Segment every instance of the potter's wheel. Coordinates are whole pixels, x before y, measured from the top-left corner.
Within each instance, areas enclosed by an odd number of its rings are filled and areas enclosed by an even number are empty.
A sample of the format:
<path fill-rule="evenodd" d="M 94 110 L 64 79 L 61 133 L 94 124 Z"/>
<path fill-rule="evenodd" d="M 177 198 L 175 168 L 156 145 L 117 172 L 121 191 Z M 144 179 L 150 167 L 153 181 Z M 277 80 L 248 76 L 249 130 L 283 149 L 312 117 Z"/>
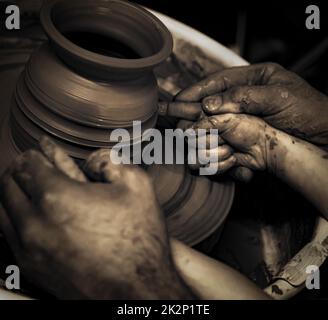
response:
<path fill-rule="evenodd" d="M 200 48 L 207 57 L 213 61 L 223 65 L 225 67 L 230 67 L 237 66 L 248 65 L 248 62 L 235 53 L 218 42 L 198 31 L 176 20 L 161 13 L 147 9 L 155 15 L 165 24 L 172 34 L 175 39 L 180 39 L 188 43 L 193 46 Z"/>

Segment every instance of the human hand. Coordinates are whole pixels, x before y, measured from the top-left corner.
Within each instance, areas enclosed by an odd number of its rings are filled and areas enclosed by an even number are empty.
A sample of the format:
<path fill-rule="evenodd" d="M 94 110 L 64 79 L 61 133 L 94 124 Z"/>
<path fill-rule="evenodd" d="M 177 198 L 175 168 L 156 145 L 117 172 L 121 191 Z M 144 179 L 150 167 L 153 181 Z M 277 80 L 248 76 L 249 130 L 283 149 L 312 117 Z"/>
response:
<path fill-rule="evenodd" d="M 188 290 L 183 285 L 173 266 L 164 218 L 155 198 L 152 185 L 146 173 L 137 167 L 114 165 L 109 161 L 109 151 L 101 150 L 91 155 L 87 162 L 85 171 L 90 178 L 98 182 L 90 182 L 74 162 L 49 140 L 45 139 L 40 143 L 43 153 L 36 151 L 28 151 L 17 158 L 1 180 L 1 202 L 5 210 L 0 210 L 0 226 L 8 241 L 20 267 L 27 278 L 45 290 L 60 298 L 123 298 L 127 299 L 140 298 L 179 298 L 188 296 Z"/>
<path fill-rule="evenodd" d="M 203 150 L 198 150 L 198 155 L 201 160 L 210 157 L 212 162 L 210 167 L 216 168 L 218 173 L 223 173 L 235 167 L 244 167 L 253 170 L 265 170 L 271 162 L 269 157 L 277 142 L 275 137 L 277 132 L 262 120 L 253 116 L 237 114 L 223 114 L 204 118 L 197 122 L 192 127 L 193 130 L 204 129 L 208 130 L 213 129 L 217 129 L 218 133 L 224 144 L 216 148 L 208 149 L 209 144 L 207 143 L 207 148 Z M 221 157 L 228 146 L 230 146 L 228 157 Z"/>
<path fill-rule="evenodd" d="M 206 114 L 211 115 L 230 113 L 241 113 L 259 116 L 269 124 L 274 127 L 285 132 L 323 147 L 328 148 L 328 98 L 316 90 L 300 77 L 276 64 L 270 63 L 265 63 L 248 66 L 229 68 L 214 74 L 208 78 L 184 90 L 176 97 L 175 108 L 179 108 L 178 100 L 186 107 L 186 102 L 202 102 L 203 109 Z"/>

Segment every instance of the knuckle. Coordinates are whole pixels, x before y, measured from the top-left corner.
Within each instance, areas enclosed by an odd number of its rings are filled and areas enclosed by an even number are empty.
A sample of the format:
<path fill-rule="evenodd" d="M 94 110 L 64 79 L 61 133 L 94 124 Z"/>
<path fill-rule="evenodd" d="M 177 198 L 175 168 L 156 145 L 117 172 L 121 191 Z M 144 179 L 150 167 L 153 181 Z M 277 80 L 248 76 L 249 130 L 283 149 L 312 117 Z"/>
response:
<path fill-rule="evenodd" d="M 21 229 L 21 239 L 23 248 L 28 252 L 29 258 L 35 261 L 42 261 L 44 257 L 44 253 L 46 252 L 49 254 L 56 254 L 58 251 L 61 241 L 60 242 L 61 237 L 60 233 L 56 232 L 55 235 L 49 225 L 43 223 L 39 220 L 33 218 Z"/>
<path fill-rule="evenodd" d="M 44 209 L 44 210 L 46 213 L 48 208 L 55 206 L 54 205 L 58 204 L 61 199 L 61 192 L 59 192 L 56 190 L 45 190 L 40 196 L 39 200 L 39 204 L 42 209 Z"/>
<path fill-rule="evenodd" d="M 21 232 L 21 238 L 24 246 L 26 247 L 30 247 L 35 246 L 38 242 L 38 236 L 40 232 L 39 225 L 33 219 L 29 219 L 22 227 Z"/>
<path fill-rule="evenodd" d="M 232 101 L 236 103 L 240 103 L 240 107 L 242 111 L 246 111 L 243 109 L 247 109 L 247 106 L 253 102 L 256 94 L 254 88 L 248 87 L 243 87 L 239 86 L 234 88 L 231 95 Z"/>
<path fill-rule="evenodd" d="M 283 69 L 283 67 L 279 64 L 275 62 L 268 62 L 267 64 L 268 68 L 272 69 L 273 70 Z"/>
<path fill-rule="evenodd" d="M 232 100 L 232 101 L 237 102 L 239 102 L 235 100 L 237 100 L 242 96 L 243 90 L 241 86 L 235 86 L 230 89 L 230 96 Z"/>
<path fill-rule="evenodd" d="M 228 128 L 232 127 L 240 121 L 242 120 L 244 115 L 242 114 L 237 114 L 227 113 L 229 114 L 222 115 L 222 117 L 218 120 L 216 121 L 220 121 L 224 124 L 226 128 Z"/>
<path fill-rule="evenodd" d="M 238 104 L 241 112 L 246 111 L 247 111 L 248 105 L 250 105 L 254 100 L 254 98 L 256 94 L 254 88 L 253 88 L 246 86 L 238 86 L 231 89 L 229 94 L 231 102 Z"/>
<path fill-rule="evenodd" d="M 241 114 L 235 114 L 237 115 L 233 115 L 232 117 L 234 120 L 239 122 L 243 120 L 250 119 L 251 117 L 252 116 Z"/>
<path fill-rule="evenodd" d="M 291 97 L 292 96 L 290 91 L 288 87 L 284 86 L 277 86 L 276 91 L 278 97 L 283 99 L 287 99 Z"/>
<path fill-rule="evenodd" d="M 224 157 L 231 155 L 233 152 L 232 148 L 230 146 L 226 145 L 224 146 L 222 146 L 221 152 L 221 156 Z"/>
<path fill-rule="evenodd" d="M 207 119 L 213 129 L 218 128 L 220 124 L 220 119 L 226 118 L 226 115 L 221 115 L 219 116 L 212 116 L 207 118 L 209 119 Z"/>
<path fill-rule="evenodd" d="M 32 164 L 37 161 L 38 161 L 41 156 L 40 152 L 32 149 L 27 151 L 22 154 L 22 159 L 27 163 Z"/>
<path fill-rule="evenodd" d="M 231 157 L 224 161 L 218 163 L 217 165 L 217 169 L 219 173 L 223 173 L 230 169 L 232 167 L 236 164 L 236 158 L 233 156 L 231 156 Z"/>
<path fill-rule="evenodd" d="M 273 62 L 267 62 L 265 66 L 267 70 L 270 73 L 268 74 L 272 74 L 277 71 L 284 70 L 284 69 L 280 64 Z"/>
<path fill-rule="evenodd" d="M 23 155 L 27 158 L 35 157 L 35 156 L 39 155 L 39 152 L 35 150 L 31 149 L 25 152 L 24 153 Z"/>

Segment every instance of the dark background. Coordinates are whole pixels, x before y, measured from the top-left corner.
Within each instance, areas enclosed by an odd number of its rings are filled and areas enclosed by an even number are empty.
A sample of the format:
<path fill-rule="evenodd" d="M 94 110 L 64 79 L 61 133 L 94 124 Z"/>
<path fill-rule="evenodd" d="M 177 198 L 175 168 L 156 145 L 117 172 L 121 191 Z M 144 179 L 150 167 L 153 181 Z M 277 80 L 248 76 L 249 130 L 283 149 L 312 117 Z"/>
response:
<path fill-rule="evenodd" d="M 230 48 L 238 48 L 240 54 L 251 63 L 267 61 L 277 62 L 301 75 L 317 88 L 328 93 L 328 79 L 327 75 L 328 67 L 328 7 L 325 1 L 237 1 L 233 0 L 223 1 L 176 1 L 168 0 L 164 1 L 136 0 L 135 2 L 166 14 L 195 28 Z M 305 26 L 306 14 L 305 9 L 310 4 L 319 6 L 320 12 L 320 20 L 321 26 L 320 30 L 308 30 Z"/>

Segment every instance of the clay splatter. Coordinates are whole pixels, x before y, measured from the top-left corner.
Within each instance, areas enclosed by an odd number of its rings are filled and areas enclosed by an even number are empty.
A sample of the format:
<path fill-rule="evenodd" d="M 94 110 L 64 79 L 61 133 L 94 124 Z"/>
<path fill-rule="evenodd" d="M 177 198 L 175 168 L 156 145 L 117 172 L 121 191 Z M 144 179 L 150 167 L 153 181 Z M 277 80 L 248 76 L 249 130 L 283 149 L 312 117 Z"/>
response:
<path fill-rule="evenodd" d="M 282 295 L 283 293 L 283 292 L 277 285 L 273 285 L 272 288 L 272 293 L 277 293 L 275 294 Z"/>
<path fill-rule="evenodd" d="M 269 147 L 271 151 L 272 150 L 277 146 L 277 139 L 276 138 L 272 138 L 270 141 Z"/>

